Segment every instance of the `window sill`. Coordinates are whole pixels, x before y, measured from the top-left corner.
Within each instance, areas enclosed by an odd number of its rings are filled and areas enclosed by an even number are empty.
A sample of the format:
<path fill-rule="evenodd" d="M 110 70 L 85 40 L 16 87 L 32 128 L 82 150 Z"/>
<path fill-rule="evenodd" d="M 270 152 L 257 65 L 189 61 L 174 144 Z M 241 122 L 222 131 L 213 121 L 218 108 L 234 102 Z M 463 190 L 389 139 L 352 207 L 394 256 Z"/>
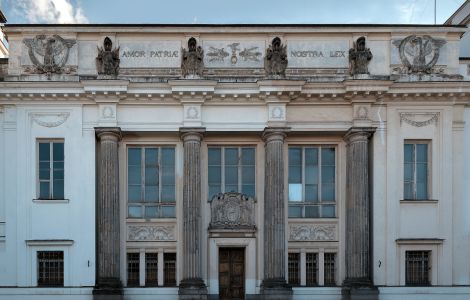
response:
<path fill-rule="evenodd" d="M 54 204 L 58 204 L 69 203 L 69 199 L 34 199 L 32 201 L 35 203 Z"/>
<path fill-rule="evenodd" d="M 400 200 L 400 203 L 405 204 L 437 204 L 438 202 L 438 200 L 430 199 L 426 200 Z"/>

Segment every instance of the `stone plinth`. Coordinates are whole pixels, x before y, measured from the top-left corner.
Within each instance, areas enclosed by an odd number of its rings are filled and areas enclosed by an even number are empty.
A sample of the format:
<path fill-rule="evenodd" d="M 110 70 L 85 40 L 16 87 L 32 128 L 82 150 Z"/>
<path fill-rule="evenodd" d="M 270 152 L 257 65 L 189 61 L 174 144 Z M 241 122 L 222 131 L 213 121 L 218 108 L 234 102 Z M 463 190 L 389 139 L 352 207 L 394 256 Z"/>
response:
<path fill-rule="evenodd" d="M 98 142 L 97 147 L 97 171 L 98 178 L 97 185 L 98 195 L 96 209 L 96 245 L 97 249 L 96 256 L 96 284 L 93 291 L 94 299 L 121 299 L 122 295 L 122 285 L 120 279 L 120 247 L 119 180 L 118 145 L 121 138 L 121 132 L 119 127 L 103 127 L 95 129 Z"/>
<path fill-rule="evenodd" d="M 290 299 L 292 296 L 292 288 L 286 282 L 285 276 L 286 254 L 286 240 L 285 233 L 286 223 L 285 208 L 284 185 L 284 155 L 283 150 L 284 140 L 289 129 L 283 128 L 267 127 L 263 133 L 263 138 L 265 142 L 265 179 L 264 202 L 264 277 L 261 288 L 264 299 Z"/>
<path fill-rule="evenodd" d="M 201 189 L 201 155 L 200 151 L 202 136 L 205 130 L 204 128 L 181 128 L 180 131 L 184 146 L 184 164 L 183 187 L 183 266 L 182 279 L 179 286 L 179 299 L 207 299 L 207 288 L 202 278 L 202 244 Z"/>

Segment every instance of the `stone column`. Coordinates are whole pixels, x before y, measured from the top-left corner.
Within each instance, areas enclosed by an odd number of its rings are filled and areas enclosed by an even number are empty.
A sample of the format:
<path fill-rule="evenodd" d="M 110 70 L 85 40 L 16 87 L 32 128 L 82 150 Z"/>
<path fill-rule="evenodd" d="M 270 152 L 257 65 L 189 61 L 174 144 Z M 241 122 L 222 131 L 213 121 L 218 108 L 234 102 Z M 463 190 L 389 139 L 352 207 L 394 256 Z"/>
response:
<path fill-rule="evenodd" d="M 205 128 L 181 128 L 180 131 L 184 146 L 184 164 L 183 187 L 183 270 L 182 279 L 179 286 L 179 299 L 207 299 L 207 288 L 202 278 L 202 254 L 201 250 L 202 244 L 202 225 L 201 208 L 202 204 L 201 193 L 201 169 L 200 152 L 201 142 Z"/>
<path fill-rule="evenodd" d="M 366 127 L 352 127 L 346 134 L 344 138 L 347 143 L 346 191 L 346 278 L 343 284 L 343 299 L 378 299 L 378 290 L 373 287 L 371 275 L 371 245 L 370 241 L 371 235 L 371 208 L 369 196 L 370 191 L 369 186 L 369 140 L 376 128 Z"/>
<path fill-rule="evenodd" d="M 118 151 L 118 144 L 121 138 L 121 130 L 117 127 L 103 127 L 94 129 L 98 140 L 97 147 L 97 189 L 96 222 L 96 285 L 93 291 L 94 299 L 121 299 L 122 291 L 122 285 L 120 279 L 120 222 L 119 199 L 119 174 Z"/>
<path fill-rule="evenodd" d="M 265 179 L 264 202 L 264 277 L 261 288 L 261 292 L 264 299 L 290 299 L 292 296 L 292 289 L 286 282 L 285 273 L 286 275 L 286 256 L 287 258 L 285 230 L 286 226 L 285 205 L 286 201 L 285 197 L 284 182 L 284 140 L 289 129 L 283 128 L 267 127 L 263 133 L 263 138 L 265 142 Z"/>

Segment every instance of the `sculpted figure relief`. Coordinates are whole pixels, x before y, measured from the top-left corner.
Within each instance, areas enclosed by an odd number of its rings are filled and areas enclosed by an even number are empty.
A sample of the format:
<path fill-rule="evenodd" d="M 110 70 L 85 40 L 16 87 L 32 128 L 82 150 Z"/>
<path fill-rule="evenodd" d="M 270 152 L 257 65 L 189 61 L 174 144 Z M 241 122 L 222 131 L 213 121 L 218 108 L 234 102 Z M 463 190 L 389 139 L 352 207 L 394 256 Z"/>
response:
<path fill-rule="evenodd" d="M 278 77 L 284 77 L 288 62 L 287 57 L 287 45 L 282 45 L 281 40 L 278 36 L 272 40 L 271 44 L 268 48 L 266 52 L 265 63 L 265 68 L 267 76 Z"/>
<path fill-rule="evenodd" d="M 107 75 L 118 75 L 120 59 L 119 58 L 119 53 L 120 47 L 112 49 L 112 42 L 110 38 L 106 37 L 103 44 L 103 48 L 98 47 L 98 55 L 96 59 L 96 63 L 98 74 Z"/>
<path fill-rule="evenodd" d="M 188 49 L 182 49 L 182 63 L 181 61 L 182 76 L 185 78 L 197 78 L 202 77 L 203 73 L 204 65 L 203 59 L 204 55 L 203 47 L 197 46 L 197 42 L 195 38 L 191 37 L 188 41 Z"/>
<path fill-rule="evenodd" d="M 45 74 L 50 78 L 51 74 L 56 73 L 58 74 L 64 72 L 71 71 L 63 67 L 67 62 L 70 50 L 76 42 L 76 40 L 62 38 L 58 35 L 54 35 L 51 37 L 46 37 L 46 35 L 39 35 L 32 39 L 24 39 L 23 42 L 28 48 L 28 54 L 31 61 L 35 68 L 33 71 L 34 73 Z"/>
<path fill-rule="evenodd" d="M 373 56 L 369 48 L 366 48 L 366 42 L 365 37 L 361 37 L 357 39 L 356 43 L 354 43 L 354 47 L 349 50 L 349 54 L 350 70 L 352 75 L 361 74 L 369 74 L 368 69 L 368 65 Z"/>

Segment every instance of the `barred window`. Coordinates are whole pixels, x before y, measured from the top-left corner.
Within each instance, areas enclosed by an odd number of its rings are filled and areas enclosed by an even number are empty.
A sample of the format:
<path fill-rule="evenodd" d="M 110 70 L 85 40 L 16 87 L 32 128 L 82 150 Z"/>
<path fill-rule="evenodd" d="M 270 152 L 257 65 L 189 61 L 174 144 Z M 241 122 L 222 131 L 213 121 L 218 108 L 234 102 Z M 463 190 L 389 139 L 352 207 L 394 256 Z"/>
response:
<path fill-rule="evenodd" d="M 175 218 L 175 149 L 170 147 L 128 147 L 128 218 Z"/>
<path fill-rule="evenodd" d="M 429 155 L 428 150 L 429 152 L 428 141 L 423 142 L 409 143 L 404 143 L 404 200 L 425 200 L 429 199 L 428 190 L 428 183 Z"/>
<path fill-rule="evenodd" d="M 288 214 L 289 218 L 331 218 L 336 216 L 335 175 L 336 169 L 335 148 L 331 147 L 299 147 L 289 147 L 288 154 L 288 163 L 289 167 L 288 176 L 288 199 L 289 203 Z"/>
<path fill-rule="evenodd" d="M 288 283 L 294 286 L 296 286 L 300 285 L 300 253 L 288 253 Z"/>
<path fill-rule="evenodd" d="M 230 192 L 239 192 L 245 194 L 250 197 L 255 197 L 255 147 L 208 147 L 208 185 L 209 191 L 208 195 L 210 200 L 211 198 L 219 193 Z"/>
<path fill-rule="evenodd" d="M 176 286 L 176 253 L 164 253 L 164 286 Z"/>
<path fill-rule="evenodd" d="M 145 285 L 148 286 L 157 286 L 158 284 L 158 253 L 145 253 Z"/>
<path fill-rule="evenodd" d="M 306 285 L 309 286 L 317 286 L 318 284 L 318 254 L 316 253 L 306 253 Z"/>
<path fill-rule="evenodd" d="M 336 254 L 334 253 L 324 253 L 324 285 L 327 286 L 335 286 L 336 284 Z"/>
<path fill-rule="evenodd" d="M 406 285 L 413 285 L 418 286 L 431 284 L 430 279 L 430 274 L 431 264 L 430 259 L 431 251 L 406 251 Z"/>
<path fill-rule="evenodd" d="M 64 141 L 40 141 L 38 144 L 38 159 L 38 165 L 39 199 L 64 199 Z"/>
<path fill-rule="evenodd" d="M 139 275 L 140 271 L 139 268 L 140 264 L 139 259 L 140 254 L 138 253 L 127 253 L 127 286 L 139 286 L 140 282 L 139 281 Z"/>
<path fill-rule="evenodd" d="M 59 286 L 64 286 L 64 256 L 63 251 L 37 251 L 38 275 L 38 281 L 37 285 L 42 287 Z"/>

